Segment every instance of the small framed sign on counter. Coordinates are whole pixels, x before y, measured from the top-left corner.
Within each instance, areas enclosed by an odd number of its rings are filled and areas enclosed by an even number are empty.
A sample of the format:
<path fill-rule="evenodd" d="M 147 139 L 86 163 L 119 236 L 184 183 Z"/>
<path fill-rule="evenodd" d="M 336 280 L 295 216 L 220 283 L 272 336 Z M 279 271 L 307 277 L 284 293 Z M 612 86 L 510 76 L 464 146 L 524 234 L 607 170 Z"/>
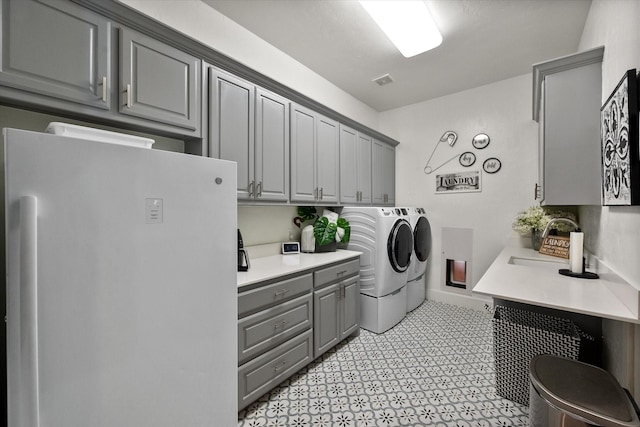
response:
<path fill-rule="evenodd" d="M 569 259 L 570 238 L 568 237 L 551 235 L 546 237 L 545 238 L 540 248 L 539 253 L 561 258 Z"/>

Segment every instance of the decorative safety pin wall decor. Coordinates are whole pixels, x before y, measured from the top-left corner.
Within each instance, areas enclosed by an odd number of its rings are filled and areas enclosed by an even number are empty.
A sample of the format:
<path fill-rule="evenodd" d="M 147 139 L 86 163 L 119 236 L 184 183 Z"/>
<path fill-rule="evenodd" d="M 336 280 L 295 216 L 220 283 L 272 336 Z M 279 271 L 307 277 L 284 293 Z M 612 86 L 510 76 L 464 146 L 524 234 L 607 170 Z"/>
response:
<path fill-rule="evenodd" d="M 446 131 L 441 137 L 436 145 L 433 150 L 424 168 L 424 174 L 430 174 L 456 158 L 458 158 L 459 154 L 454 155 L 453 157 L 434 168 L 432 168 L 429 164 L 434 154 L 438 147 L 441 142 L 447 142 L 450 147 L 453 147 L 457 139 L 457 134 L 453 131 Z"/>

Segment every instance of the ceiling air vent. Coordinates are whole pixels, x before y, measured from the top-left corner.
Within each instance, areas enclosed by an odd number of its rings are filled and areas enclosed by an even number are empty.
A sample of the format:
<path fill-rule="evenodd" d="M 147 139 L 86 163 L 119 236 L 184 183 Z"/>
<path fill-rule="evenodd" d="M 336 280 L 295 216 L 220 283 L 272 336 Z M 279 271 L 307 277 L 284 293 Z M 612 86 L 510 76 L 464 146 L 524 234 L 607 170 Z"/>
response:
<path fill-rule="evenodd" d="M 372 81 L 376 83 L 380 86 L 384 86 L 385 85 L 393 82 L 393 78 L 389 75 L 391 74 L 386 74 L 384 75 L 379 77 L 372 80 Z"/>

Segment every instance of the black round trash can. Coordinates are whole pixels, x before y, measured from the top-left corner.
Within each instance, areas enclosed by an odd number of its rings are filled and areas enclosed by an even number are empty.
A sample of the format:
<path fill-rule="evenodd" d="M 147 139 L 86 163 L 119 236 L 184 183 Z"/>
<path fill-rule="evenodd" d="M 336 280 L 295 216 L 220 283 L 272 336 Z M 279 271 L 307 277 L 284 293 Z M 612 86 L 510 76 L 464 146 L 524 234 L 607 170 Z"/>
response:
<path fill-rule="evenodd" d="M 531 427 L 554 427 L 558 426 L 573 427 L 590 426 L 623 427 L 640 427 L 640 422 L 634 406 L 625 392 L 615 378 L 605 370 L 571 359 L 548 355 L 541 355 L 533 358 L 530 365 L 530 378 L 531 382 L 529 414 Z"/>

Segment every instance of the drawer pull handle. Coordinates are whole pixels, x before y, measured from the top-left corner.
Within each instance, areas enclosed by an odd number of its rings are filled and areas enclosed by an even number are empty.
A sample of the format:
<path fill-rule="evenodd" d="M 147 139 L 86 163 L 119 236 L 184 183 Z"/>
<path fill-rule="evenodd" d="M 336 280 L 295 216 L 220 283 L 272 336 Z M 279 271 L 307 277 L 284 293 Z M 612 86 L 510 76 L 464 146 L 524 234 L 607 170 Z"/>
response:
<path fill-rule="evenodd" d="M 343 270 L 339 271 L 335 274 L 339 276 L 344 274 L 347 273 L 348 270 Z"/>
<path fill-rule="evenodd" d="M 274 366 L 274 371 L 277 372 L 282 369 L 285 368 L 288 363 L 286 360 Z"/>
<path fill-rule="evenodd" d="M 283 296 L 289 292 L 289 289 L 281 289 L 277 291 L 276 291 L 274 295 L 276 298 L 279 297 Z"/>
<path fill-rule="evenodd" d="M 278 330 L 277 329 L 285 326 L 290 322 L 286 321 L 281 321 L 274 324 L 274 330 Z"/>
<path fill-rule="evenodd" d="M 126 107 L 130 109 L 132 106 L 132 91 L 131 84 L 127 84 L 126 87 Z"/>
<path fill-rule="evenodd" d="M 107 78 L 108 77 L 104 76 L 102 78 L 102 100 L 105 104 L 107 101 Z"/>

